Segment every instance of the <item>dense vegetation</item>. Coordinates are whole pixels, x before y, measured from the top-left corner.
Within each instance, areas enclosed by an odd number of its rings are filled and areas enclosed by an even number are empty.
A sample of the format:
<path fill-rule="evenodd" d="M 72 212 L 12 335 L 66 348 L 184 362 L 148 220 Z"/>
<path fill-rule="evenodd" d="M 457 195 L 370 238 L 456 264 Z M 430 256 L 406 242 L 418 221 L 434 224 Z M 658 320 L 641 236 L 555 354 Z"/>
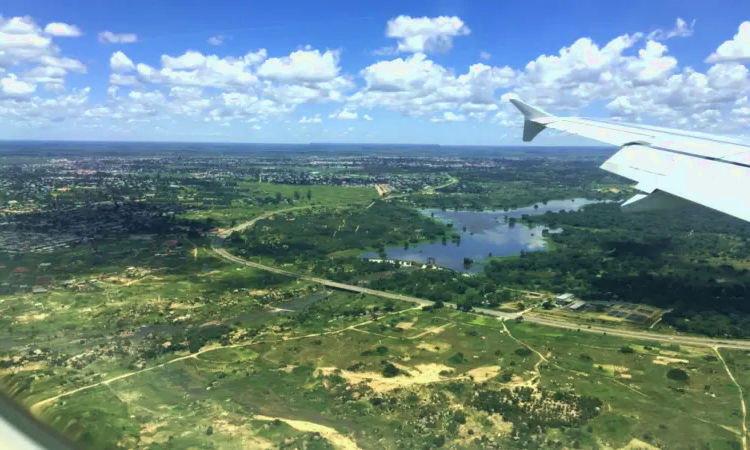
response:
<path fill-rule="evenodd" d="M 278 263 L 292 263 L 302 261 L 317 261 L 333 253 L 349 250 L 377 249 L 382 253 L 386 245 L 404 245 L 415 244 L 423 240 L 435 240 L 445 235 L 445 227 L 437 222 L 429 219 L 410 208 L 382 202 L 376 202 L 369 208 L 350 208 L 295 211 L 287 214 L 282 214 L 257 222 L 255 226 L 247 229 L 243 234 L 237 233 L 232 236 L 231 242 L 234 247 L 246 250 L 248 254 L 272 257 Z"/>

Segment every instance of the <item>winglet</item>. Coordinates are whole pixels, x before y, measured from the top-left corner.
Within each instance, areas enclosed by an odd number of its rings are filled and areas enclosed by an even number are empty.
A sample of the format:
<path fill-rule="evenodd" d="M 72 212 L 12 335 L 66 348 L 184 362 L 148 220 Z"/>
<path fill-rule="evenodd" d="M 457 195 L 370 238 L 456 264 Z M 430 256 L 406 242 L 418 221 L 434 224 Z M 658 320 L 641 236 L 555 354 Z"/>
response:
<path fill-rule="evenodd" d="M 516 99 L 510 99 L 510 102 L 524 115 L 524 119 L 523 141 L 526 142 L 532 141 L 545 127 L 545 125 L 534 120 L 547 117 L 554 117 L 554 116 L 540 109 Z"/>

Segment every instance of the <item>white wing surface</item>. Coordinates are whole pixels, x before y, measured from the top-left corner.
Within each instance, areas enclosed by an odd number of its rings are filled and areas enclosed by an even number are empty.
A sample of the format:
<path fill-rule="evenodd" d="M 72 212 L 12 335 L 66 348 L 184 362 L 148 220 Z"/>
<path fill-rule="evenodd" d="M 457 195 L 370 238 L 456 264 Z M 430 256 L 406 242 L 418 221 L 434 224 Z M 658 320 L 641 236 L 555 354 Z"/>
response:
<path fill-rule="evenodd" d="M 738 139 L 658 127 L 611 122 L 593 119 L 557 117 L 516 99 L 510 99 L 512 103 L 522 112 L 525 118 L 523 140 L 529 142 L 546 127 L 621 147 L 619 151 L 602 164 L 601 168 L 637 182 L 636 188 L 642 192 L 622 204 L 623 211 L 643 211 L 676 207 L 691 202 L 696 203 L 750 222 L 750 146 Z"/>

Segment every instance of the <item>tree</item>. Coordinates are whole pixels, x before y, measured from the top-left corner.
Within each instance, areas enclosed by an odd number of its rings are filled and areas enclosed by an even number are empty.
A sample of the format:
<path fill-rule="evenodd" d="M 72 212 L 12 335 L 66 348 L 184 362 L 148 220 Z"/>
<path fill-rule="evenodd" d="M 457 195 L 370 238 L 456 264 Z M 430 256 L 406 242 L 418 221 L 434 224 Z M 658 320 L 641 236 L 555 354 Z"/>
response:
<path fill-rule="evenodd" d="M 295 200 L 299 200 L 301 196 L 299 192 L 299 191 L 294 190 L 294 198 Z"/>
<path fill-rule="evenodd" d="M 276 192 L 275 197 L 277 203 L 281 202 L 282 198 L 283 198 L 281 193 L 280 192 Z"/>
<path fill-rule="evenodd" d="M 312 194 L 311 190 L 309 189 L 308 188 L 306 195 L 307 199 L 310 200 L 311 200 Z"/>
<path fill-rule="evenodd" d="M 209 436 L 211 436 L 212 435 L 214 431 L 212 426 L 209 426 L 206 431 L 206 435 Z"/>
<path fill-rule="evenodd" d="M 391 363 L 387 363 L 384 368 L 383 372 L 383 376 L 388 378 L 397 376 L 401 372 L 396 366 Z"/>
<path fill-rule="evenodd" d="M 685 370 L 677 368 L 672 368 L 667 372 L 666 376 L 670 379 L 675 381 L 686 382 L 689 380 L 689 376 Z"/>
<path fill-rule="evenodd" d="M 620 352 L 626 354 L 630 354 L 634 353 L 634 349 L 628 346 L 623 346 L 622 348 L 621 346 Z"/>

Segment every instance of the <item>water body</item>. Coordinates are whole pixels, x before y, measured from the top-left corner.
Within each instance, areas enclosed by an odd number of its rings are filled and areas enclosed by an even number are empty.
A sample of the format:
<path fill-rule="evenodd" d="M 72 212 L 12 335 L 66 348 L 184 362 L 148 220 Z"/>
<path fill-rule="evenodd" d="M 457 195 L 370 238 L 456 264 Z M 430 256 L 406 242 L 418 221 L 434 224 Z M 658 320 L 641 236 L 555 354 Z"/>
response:
<path fill-rule="evenodd" d="M 561 210 L 574 211 L 586 205 L 600 201 L 577 198 L 575 199 L 549 201 L 546 205 L 539 202 L 537 210 L 532 206 L 506 211 L 462 211 L 422 210 L 426 214 L 434 213 L 435 218 L 447 223 L 453 222 L 453 231 L 461 235 L 461 242 L 457 245 L 449 240 L 444 246 L 441 242 L 420 244 L 405 250 L 403 247 L 387 247 L 386 252 L 388 259 L 428 262 L 428 258 L 434 258 L 436 265 L 466 273 L 482 272 L 483 268 L 480 262 L 485 261 L 490 253 L 494 256 L 507 256 L 520 254 L 521 251 L 534 251 L 547 249 L 541 231 L 546 227 L 535 227 L 531 228 L 518 224 L 511 226 L 504 222 L 504 216 L 520 218 L 523 214 L 533 215 L 542 214 L 548 211 L 557 212 Z M 476 263 L 467 270 L 463 264 L 464 257 L 470 258 Z M 367 253 L 362 256 L 368 258 L 379 258 L 378 253 Z M 554 233 L 561 230 L 549 230 Z"/>

